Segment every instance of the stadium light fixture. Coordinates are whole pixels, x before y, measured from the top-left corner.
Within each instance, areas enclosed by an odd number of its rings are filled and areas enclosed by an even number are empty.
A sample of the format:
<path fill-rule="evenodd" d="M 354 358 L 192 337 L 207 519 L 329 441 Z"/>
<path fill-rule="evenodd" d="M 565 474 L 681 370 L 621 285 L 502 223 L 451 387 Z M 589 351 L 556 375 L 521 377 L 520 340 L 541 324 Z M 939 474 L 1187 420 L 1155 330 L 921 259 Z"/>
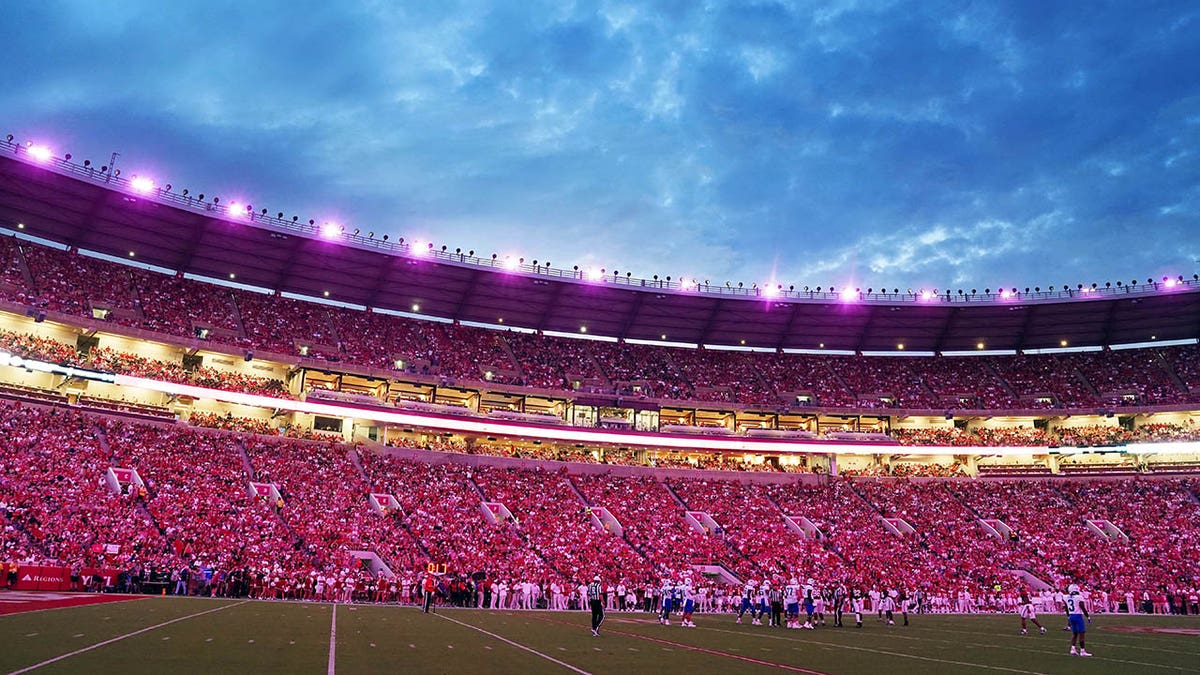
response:
<path fill-rule="evenodd" d="M 512 272 L 518 271 L 519 266 L 519 259 L 515 257 L 511 256 L 506 256 L 503 262 L 503 266 L 505 270 Z"/>
<path fill-rule="evenodd" d="M 134 176 L 130 183 L 130 187 L 135 191 L 143 194 L 147 194 L 154 190 L 155 185 L 154 181 L 150 178 L 142 176 Z"/>
<path fill-rule="evenodd" d="M 767 282 L 762 288 L 762 294 L 768 298 L 775 298 L 780 294 L 781 286 Z"/>
<path fill-rule="evenodd" d="M 604 270 L 600 268 L 592 267 L 587 270 L 586 276 L 588 280 L 594 282 L 600 281 L 602 279 Z"/>
<path fill-rule="evenodd" d="M 342 235 L 343 229 L 339 224 L 332 222 L 325 222 L 320 229 L 320 235 L 327 239 L 334 239 Z"/>
<path fill-rule="evenodd" d="M 53 156 L 51 149 L 44 145 L 33 144 L 27 147 L 28 154 L 34 159 L 40 162 L 48 162 Z"/>
<path fill-rule="evenodd" d="M 1177 280 L 1172 278 L 1164 277 L 1164 283 L 1167 289 L 1171 289 L 1175 288 L 1178 284 Z"/>
<path fill-rule="evenodd" d="M 920 289 L 920 299 L 926 302 L 930 301 L 934 298 L 934 294 L 930 291 L 925 289 Z"/>
<path fill-rule="evenodd" d="M 856 290 L 852 289 L 849 287 L 845 287 L 840 294 L 842 301 L 847 302 L 851 302 L 857 299 L 858 294 L 857 294 Z"/>
<path fill-rule="evenodd" d="M 229 204 L 227 212 L 230 217 L 239 218 L 246 214 L 245 209 L 236 201 Z"/>

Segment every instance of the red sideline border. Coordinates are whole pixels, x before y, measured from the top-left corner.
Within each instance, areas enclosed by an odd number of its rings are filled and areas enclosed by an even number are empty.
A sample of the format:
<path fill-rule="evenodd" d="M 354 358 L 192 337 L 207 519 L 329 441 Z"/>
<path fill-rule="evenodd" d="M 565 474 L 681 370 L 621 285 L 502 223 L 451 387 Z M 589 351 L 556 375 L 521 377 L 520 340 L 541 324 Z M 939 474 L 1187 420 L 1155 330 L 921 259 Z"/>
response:
<path fill-rule="evenodd" d="M 69 594 L 39 591 L 0 591 L 0 616 L 34 612 L 39 611 L 98 604 L 140 600 L 151 596 L 115 594 Z"/>

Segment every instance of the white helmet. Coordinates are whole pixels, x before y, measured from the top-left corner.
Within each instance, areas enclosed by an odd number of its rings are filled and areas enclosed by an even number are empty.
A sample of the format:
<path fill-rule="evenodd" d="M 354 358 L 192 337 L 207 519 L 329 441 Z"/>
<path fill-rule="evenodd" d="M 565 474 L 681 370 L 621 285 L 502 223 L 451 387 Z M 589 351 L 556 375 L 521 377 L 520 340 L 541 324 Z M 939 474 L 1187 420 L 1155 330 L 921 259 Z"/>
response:
<path fill-rule="evenodd" d="M 1072 594 L 1080 593 L 1080 587 L 1076 584 L 1071 584 L 1068 588 L 1068 592 Z"/>
<path fill-rule="evenodd" d="M 815 582 L 813 578 L 809 578 L 808 580 L 807 578 L 807 584 L 809 585 L 813 585 Z"/>
<path fill-rule="evenodd" d="M 595 582 L 599 582 L 600 580 L 600 576 L 598 575 L 594 575 L 593 580 Z"/>

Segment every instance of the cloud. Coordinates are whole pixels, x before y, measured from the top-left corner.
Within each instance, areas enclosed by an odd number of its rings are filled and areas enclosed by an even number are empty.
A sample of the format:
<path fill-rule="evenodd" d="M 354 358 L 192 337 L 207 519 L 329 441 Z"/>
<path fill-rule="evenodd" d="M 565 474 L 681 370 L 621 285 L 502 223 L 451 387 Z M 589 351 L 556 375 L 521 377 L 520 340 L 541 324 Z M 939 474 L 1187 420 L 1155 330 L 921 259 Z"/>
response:
<path fill-rule="evenodd" d="M 1188 2 L 1080 7 L 1068 4 L 826 2 L 550 2 L 346 3 L 127 2 L 113 7 L 84 2 L 19 0 L 8 6 L 11 25 L 35 26 L 6 37 L 10 76 L 0 98 L 9 133 L 53 140 L 54 146 L 97 161 L 117 148 L 122 163 L 210 194 L 241 194 L 269 208 L 484 252 L 510 251 L 567 266 L 593 262 L 636 274 L 819 285 L 852 278 L 892 286 L 1018 283 L 1054 283 L 1191 271 L 1197 266 L 1194 228 L 1200 206 L 1200 69 L 1200 43 L 1191 37 L 1200 15 Z"/>

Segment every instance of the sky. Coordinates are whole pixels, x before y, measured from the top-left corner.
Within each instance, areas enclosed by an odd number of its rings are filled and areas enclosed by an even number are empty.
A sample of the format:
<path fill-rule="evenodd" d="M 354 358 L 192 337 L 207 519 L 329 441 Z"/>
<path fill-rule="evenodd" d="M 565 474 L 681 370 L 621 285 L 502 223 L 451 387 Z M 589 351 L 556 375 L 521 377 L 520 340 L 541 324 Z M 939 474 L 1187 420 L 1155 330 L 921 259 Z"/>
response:
<path fill-rule="evenodd" d="M 116 150 L 121 169 L 206 194 L 394 237 L 546 262 L 707 281 L 906 288 L 1073 284 L 1196 272 L 1200 264 L 1200 6 L 1193 2 L 837 1 L 830 2 L 608 1 L 279 2 L 7 0 L 0 131 L 102 164 Z"/>

